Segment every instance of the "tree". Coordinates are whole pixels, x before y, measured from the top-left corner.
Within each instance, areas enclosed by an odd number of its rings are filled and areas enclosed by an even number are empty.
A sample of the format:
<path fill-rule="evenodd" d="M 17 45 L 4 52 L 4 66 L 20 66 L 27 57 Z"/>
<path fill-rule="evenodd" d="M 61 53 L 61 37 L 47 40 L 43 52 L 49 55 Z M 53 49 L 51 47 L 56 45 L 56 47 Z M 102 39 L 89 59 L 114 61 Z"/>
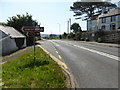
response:
<path fill-rule="evenodd" d="M 81 32 L 82 31 L 80 25 L 77 23 L 73 23 L 71 26 L 71 30 L 73 30 L 73 32 L 78 33 L 76 32 Z"/>
<path fill-rule="evenodd" d="M 23 34 L 26 35 L 27 39 L 26 37 L 26 42 L 27 46 L 32 45 L 34 44 L 34 40 L 33 37 L 27 37 L 26 33 L 25 33 L 20 29 L 24 26 L 34 26 L 38 25 L 38 22 L 37 21 L 32 19 L 32 15 L 29 15 L 27 12 L 26 15 L 18 15 L 11 17 L 10 16 L 8 20 L 7 18 L 7 24 L 5 25 L 10 26 L 14 28 Z M 19 39 L 19 41 L 20 41 L 20 40 Z"/>
<path fill-rule="evenodd" d="M 0 22 L 0 25 L 6 26 L 6 23 L 2 22 Z"/>
<path fill-rule="evenodd" d="M 50 38 L 53 39 L 53 38 L 57 38 L 57 35 L 55 34 L 50 34 Z"/>
<path fill-rule="evenodd" d="M 67 37 L 67 33 L 65 31 L 62 35 L 63 38 L 66 38 Z"/>
<path fill-rule="evenodd" d="M 22 34 L 23 32 L 21 30 L 22 27 L 25 26 L 35 26 L 39 23 L 37 21 L 32 19 L 32 15 L 29 15 L 27 12 L 26 15 L 18 15 L 11 17 L 10 16 L 8 20 L 7 18 L 7 25 L 13 27 L 17 30 L 21 32 Z"/>
<path fill-rule="evenodd" d="M 113 5 L 112 3 L 107 1 L 103 2 L 103 0 L 97 0 L 97 2 L 92 2 L 94 1 L 90 2 L 91 0 L 88 2 L 88 0 L 83 0 L 79 1 L 75 2 L 74 1 L 73 6 L 70 7 L 71 11 L 72 11 L 76 14 L 73 16 L 80 16 L 75 19 L 81 19 L 85 20 L 95 16 L 97 15 L 97 16 L 101 14 L 104 9 L 106 12 L 110 10 L 109 9 L 117 7 L 114 3 Z"/>

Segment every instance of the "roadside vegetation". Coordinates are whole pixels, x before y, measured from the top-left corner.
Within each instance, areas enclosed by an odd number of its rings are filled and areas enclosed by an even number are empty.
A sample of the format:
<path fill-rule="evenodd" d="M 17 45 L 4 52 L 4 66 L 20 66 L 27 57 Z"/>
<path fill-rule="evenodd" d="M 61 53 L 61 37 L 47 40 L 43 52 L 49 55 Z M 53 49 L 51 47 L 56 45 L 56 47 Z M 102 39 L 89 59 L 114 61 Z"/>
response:
<path fill-rule="evenodd" d="M 46 54 L 43 50 L 38 47 L 36 49 L 36 60 L 34 63 L 33 50 L 27 51 L 29 52 L 24 53 L 20 56 L 15 58 L 15 59 L 9 61 L 2 65 L 2 81 L 4 85 L 1 87 L 6 88 L 62 88 L 66 87 L 65 82 L 66 77 L 62 71 L 62 69 Z"/>

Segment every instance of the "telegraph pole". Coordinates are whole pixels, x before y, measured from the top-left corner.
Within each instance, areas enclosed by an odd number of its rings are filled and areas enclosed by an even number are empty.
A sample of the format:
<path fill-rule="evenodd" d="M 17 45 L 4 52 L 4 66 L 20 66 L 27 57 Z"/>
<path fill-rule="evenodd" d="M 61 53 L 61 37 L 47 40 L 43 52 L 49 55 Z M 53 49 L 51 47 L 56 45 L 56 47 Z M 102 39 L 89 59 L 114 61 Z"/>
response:
<path fill-rule="evenodd" d="M 67 21 L 67 31 L 69 35 L 69 21 Z"/>
<path fill-rule="evenodd" d="M 69 18 L 69 22 L 70 26 L 69 25 L 70 29 L 70 34 L 71 32 L 71 18 Z"/>

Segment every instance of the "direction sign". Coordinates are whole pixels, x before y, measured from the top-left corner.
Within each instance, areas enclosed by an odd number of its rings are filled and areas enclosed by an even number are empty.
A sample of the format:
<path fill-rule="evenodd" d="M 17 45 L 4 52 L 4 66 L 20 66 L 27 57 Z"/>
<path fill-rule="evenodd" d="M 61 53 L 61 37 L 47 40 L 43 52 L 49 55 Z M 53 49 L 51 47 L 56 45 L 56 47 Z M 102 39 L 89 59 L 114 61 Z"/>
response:
<path fill-rule="evenodd" d="M 34 65 L 35 63 L 36 56 L 35 58 L 36 55 L 35 52 L 35 36 L 40 36 L 40 32 L 44 32 L 44 27 L 36 26 L 23 26 L 22 29 L 23 32 L 26 32 L 28 37 L 34 37 Z"/>
<path fill-rule="evenodd" d="M 23 32 L 34 31 L 34 27 L 30 26 L 23 26 L 22 29 Z"/>
<path fill-rule="evenodd" d="M 44 32 L 44 27 L 40 27 L 40 32 Z"/>
<path fill-rule="evenodd" d="M 40 36 L 40 32 L 27 32 L 27 36 L 29 37 Z"/>
<path fill-rule="evenodd" d="M 36 36 L 40 36 L 40 32 L 44 32 L 44 27 L 36 26 L 23 26 L 22 29 L 22 31 L 27 33 L 27 36 L 32 37 Z"/>
<path fill-rule="evenodd" d="M 40 32 L 44 32 L 44 27 L 34 26 L 23 26 L 22 29 L 22 31 L 27 32 L 32 32 L 36 31 Z"/>

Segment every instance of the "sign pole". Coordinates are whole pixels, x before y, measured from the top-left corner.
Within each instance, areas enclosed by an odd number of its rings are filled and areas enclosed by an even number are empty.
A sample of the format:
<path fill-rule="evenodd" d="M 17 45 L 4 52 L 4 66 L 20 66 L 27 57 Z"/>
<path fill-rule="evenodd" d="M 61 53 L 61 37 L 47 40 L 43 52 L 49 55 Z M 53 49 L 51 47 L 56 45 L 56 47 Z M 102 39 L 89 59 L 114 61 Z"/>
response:
<path fill-rule="evenodd" d="M 35 35 L 34 37 L 34 67 L 35 65 L 36 55 L 35 51 L 36 53 L 35 44 Z"/>
<path fill-rule="evenodd" d="M 44 27 L 36 26 L 23 26 L 22 29 L 23 32 L 27 32 L 27 36 L 29 37 L 33 37 L 34 39 L 34 65 L 35 67 L 36 54 L 35 41 L 35 36 L 40 36 L 40 32 L 44 32 Z"/>

